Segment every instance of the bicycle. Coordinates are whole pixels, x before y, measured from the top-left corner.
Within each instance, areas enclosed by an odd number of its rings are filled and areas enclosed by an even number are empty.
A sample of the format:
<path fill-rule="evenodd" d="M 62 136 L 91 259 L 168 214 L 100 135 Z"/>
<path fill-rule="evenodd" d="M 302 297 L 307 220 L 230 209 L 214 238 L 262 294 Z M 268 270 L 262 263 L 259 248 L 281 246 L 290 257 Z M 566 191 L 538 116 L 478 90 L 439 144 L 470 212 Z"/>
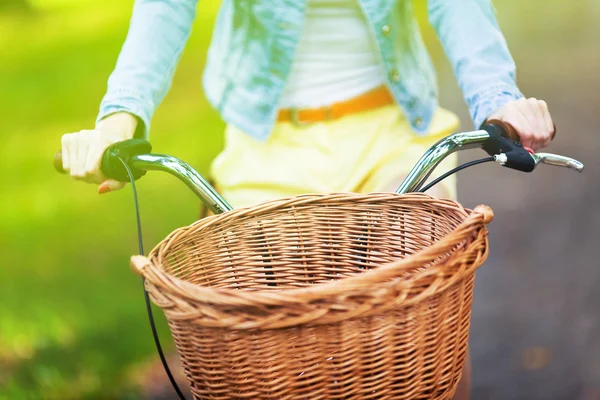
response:
<path fill-rule="evenodd" d="M 510 126 L 493 120 L 478 131 L 455 133 L 439 141 L 424 154 L 394 193 L 352 194 L 348 193 L 308 194 L 236 210 L 192 167 L 171 155 L 152 154 L 150 142 L 134 139 L 111 145 L 103 155 L 102 170 L 106 177 L 131 183 L 135 193 L 135 181 L 151 170 L 165 171 L 183 181 L 215 215 L 173 231 L 145 257 L 140 239 L 140 255 L 131 257 L 132 269 L 143 277 L 148 311 L 158 352 L 177 393 L 183 398 L 166 364 L 154 326 L 149 298 L 164 311 L 195 398 L 332 398 L 451 399 L 462 372 L 467 344 L 475 272 L 484 262 L 488 253 L 487 225 L 494 215 L 487 205 L 468 210 L 455 201 L 437 199 L 422 193 L 450 174 L 485 161 L 529 173 L 542 163 L 583 171 L 583 163 L 560 155 L 534 152 L 521 146 Z M 437 165 L 450 153 L 471 148 L 482 148 L 489 157 L 459 166 L 425 185 Z M 59 155 L 55 157 L 55 168 L 62 171 Z"/>

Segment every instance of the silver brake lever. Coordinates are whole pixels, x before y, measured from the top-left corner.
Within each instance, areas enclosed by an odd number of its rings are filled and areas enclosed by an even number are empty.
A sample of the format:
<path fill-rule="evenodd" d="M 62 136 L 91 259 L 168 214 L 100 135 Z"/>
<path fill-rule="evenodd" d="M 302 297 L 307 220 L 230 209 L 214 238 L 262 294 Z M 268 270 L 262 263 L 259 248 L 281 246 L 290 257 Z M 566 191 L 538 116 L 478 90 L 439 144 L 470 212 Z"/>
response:
<path fill-rule="evenodd" d="M 536 166 L 541 163 L 546 164 L 562 167 L 567 167 L 577 171 L 578 172 L 582 172 L 585 166 L 580 162 L 574 159 L 567 157 L 559 155 L 548 153 L 535 153 L 531 155 L 535 162 Z"/>

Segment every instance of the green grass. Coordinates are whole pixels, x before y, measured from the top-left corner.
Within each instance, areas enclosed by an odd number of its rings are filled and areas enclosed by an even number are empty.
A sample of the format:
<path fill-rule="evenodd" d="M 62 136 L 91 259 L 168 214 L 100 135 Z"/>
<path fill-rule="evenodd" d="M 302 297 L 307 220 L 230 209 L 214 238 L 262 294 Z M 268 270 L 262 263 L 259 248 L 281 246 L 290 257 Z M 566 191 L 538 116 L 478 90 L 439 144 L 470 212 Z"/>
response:
<path fill-rule="evenodd" d="M 139 391 L 134 382 L 140 367 L 156 357 L 144 307 L 140 280 L 129 268 L 128 259 L 137 249 L 132 195 L 129 189 L 102 196 L 97 195 L 96 188 L 57 174 L 52 167 L 52 159 L 59 147 L 61 134 L 92 127 L 106 83 L 126 34 L 133 0 L 34 0 L 34 14 L 0 14 L 0 101 L 2 140 L 0 147 L 1 194 L 0 207 L 0 399 L 114 399 L 139 398 Z M 200 79 L 218 2 L 201 1 L 193 32 L 176 74 L 172 88 L 153 120 L 151 138 L 155 151 L 181 157 L 203 173 L 222 146 L 223 124 L 203 97 Z M 165 174 L 150 173 L 138 184 L 146 247 L 146 252 L 175 228 L 193 222 L 198 214 L 198 201 L 186 187 Z M 170 348 L 171 340 L 161 312 L 157 310 L 162 340 Z M 440 52 L 430 28 L 424 26 L 424 33 L 438 60 Z M 425 19 L 423 1 L 418 0 L 420 19 Z"/>
<path fill-rule="evenodd" d="M 2 176 L 0 204 L 0 246 L 2 264 L 0 270 L 0 399 L 139 398 L 133 377 L 139 367 L 156 356 L 144 308 L 140 279 L 129 269 L 128 258 L 137 251 L 132 195 L 130 189 L 99 197 L 94 186 L 73 181 L 54 172 L 51 163 L 63 133 L 92 127 L 100 99 L 126 33 L 132 1 L 54 1 L 34 2 L 37 11 L 31 15 L 0 15 L 0 100 L 2 135 L 0 154 Z M 215 5 L 200 2 L 198 19 L 169 94 L 153 120 L 152 143 L 157 151 L 174 154 L 205 173 L 211 160 L 222 146 L 222 123 L 203 97 L 200 82 L 206 48 L 211 32 Z M 198 202 L 188 189 L 165 174 L 151 173 L 139 183 L 144 233 L 147 251 L 174 228 L 193 222 L 198 214 Z M 160 333 L 170 348 L 170 336 L 159 310 Z"/>
<path fill-rule="evenodd" d="M 0 203 L 0 250 L 2 254 L 0 277 L 0 399 L 139 398 L 139 392 L 132 377 L 141 366 L 156 357 L 144 307 L 140 280 L 129 268 L 128 259 L 137 249 L 131 190 L 99 196 L 95 187 L 59 175 L 52 169 L 52 158 L 59 148 L 61 134 L 92 127 L 101 97 L 127 31 L 133 1 L 111 0 L 36 0 L 34 14 L 0 14 L 0 101 L 2 136 L 0 159 L 2 175 Z M 183 158 L 204 174 L 222 145 L 223 124 L 203 96 L 200 79 L 217 5 L 201 1 L 194 29 L 175 76 L 172 88 L 153 120 L 151 138 L 154 150 Z M 138 183 L 146 247 L 146 252 L 175 228 L 193 222 L 198 214 L 198 201 L 187 188 L 166 174 L 150 173 Z M 171 339 L 161 312 L 157 310 L 161 336 L 167 347 L 171 347 Z"/>

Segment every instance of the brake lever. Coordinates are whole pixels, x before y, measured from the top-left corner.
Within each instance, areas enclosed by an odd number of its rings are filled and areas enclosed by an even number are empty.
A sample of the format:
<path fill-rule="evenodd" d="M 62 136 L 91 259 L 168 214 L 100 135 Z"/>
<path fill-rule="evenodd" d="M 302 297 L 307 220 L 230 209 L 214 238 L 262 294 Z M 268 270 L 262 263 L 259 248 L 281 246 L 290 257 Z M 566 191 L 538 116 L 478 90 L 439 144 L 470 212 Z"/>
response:
<path fill-rule="evenodd" d="M 547 153 L 535 153 L 530 149 L 524 146 L 517 140 L 510 139 L 505 132 L 505 127 L 498 124 L 489 124 L 483 127 L 489 134 L 489 138 L 483 143 L 482 148 L 502 166 L 524 172 L 531 172 L 540 164 L 546 164 L 569 168 L 581 173 L 585 166 L 580 162 L 571 158 L 559 155 Z"/>
<path fill-rule="evenodd" d="M 574 170 L 581 173 L 584 169 L 584 165 L 579 161 L 569 157 L 548 153 L 534 153 L 530 155 L 534 160 L 536 166 L 539 164 L 547 164 L 562 167 L 566 167 Z"/>

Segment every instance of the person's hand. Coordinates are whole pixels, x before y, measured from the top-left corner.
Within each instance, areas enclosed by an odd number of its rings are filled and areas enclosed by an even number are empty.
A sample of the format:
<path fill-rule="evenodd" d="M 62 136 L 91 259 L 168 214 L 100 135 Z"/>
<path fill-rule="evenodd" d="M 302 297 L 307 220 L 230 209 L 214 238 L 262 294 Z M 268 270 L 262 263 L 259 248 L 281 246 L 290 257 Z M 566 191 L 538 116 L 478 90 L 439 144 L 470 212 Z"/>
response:
<path fill-rule="evenodd" d="M 63 169 L 75 179 L 94 184 L 100 184 L 97 190 L 100 194 L 120 189 L 126 184 L 107 178 L 102 173 L 100 167 L 103 152 L 113 143 L 133 138 L 137 125 L 137 120 L 133 115 L 126 113 L 117 113 L 109 116 L 99 122 L 95 130 L 83 130 L 78 132 L 62 135 L 62 155 Z"/>
<path fill-rule="evenodd" d="M 530 148 L 535 151 L 548 146 L 555 132 L 555 128 L 546 101 L 531 98 L 527 99 L 524 98 L 506 103 L 503 107 L 491 114 L 488 120 L 497 119 L 513 126 L 519 136 L 522 145 Z"/>

